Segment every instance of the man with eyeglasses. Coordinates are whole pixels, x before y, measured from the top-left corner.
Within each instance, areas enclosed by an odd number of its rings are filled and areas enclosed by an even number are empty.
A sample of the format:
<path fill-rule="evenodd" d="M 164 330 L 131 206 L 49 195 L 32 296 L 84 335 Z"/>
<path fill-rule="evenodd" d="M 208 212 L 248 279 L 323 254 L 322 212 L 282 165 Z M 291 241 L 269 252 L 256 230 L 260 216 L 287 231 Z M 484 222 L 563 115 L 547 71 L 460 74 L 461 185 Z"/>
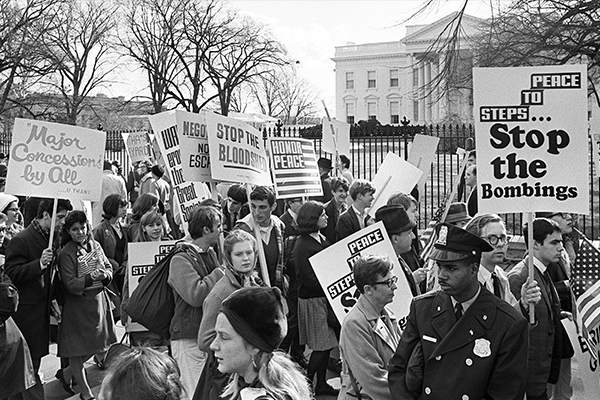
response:
<path fill-rule="evenodd" d="M 395 317 L 386 305 L 392 302 L 398 279 L 392 272 L 393 264 L 387 256 L 375 255 L 361 256 L 354 265 L 353 275 L 357 289 L 361 294 L 355 305 L 350 311 L 343 321 L 340 338 L 340 350 L 343 361 L 339 399 L 355 398 L 385 400 L 392 400 L 387 384 L 388 378 L 387 364 L 398 344 L 400 333 L 398 323 Z"/>
<path fill-rule="evenodd" d="M 524 283 L 521 288 L 521 299 L 519 302 L 512 293 L 507 276 L 504 270 L 500 265 L 505 262 L 506 254 L 510 237 L 507 235 L 505 226 L 502 218 L 495 214 L 481 214 L 472 219 L 465 227 L 465 230 L 487 241 L 494 248 L 489 252 L 483 252 L 481 256 L 481 263 L 478 274 L 478 280 L 489 291 L 507 302 L 518 310 L 522 312 L 524 316 L 528 317 L 528 311 L 529 303 L 536 304 L 541 300 L 541 291 L 536 282 L 528 283 Z"/>
<path fill-rule="evenodd" d="M 436 241 L 429 257 L 439 265 L 438 279 L 441 289 L 415 298 L 411 303 L 409 316 L 397 349 L 390 361 L 388 380 L 392 399 L 484 399 L 522 400 L 525 388 L 528 344 L 528 324 L 524 317 L 506 302 L 484 289 L 478 280 L 478 271 L 482 253 L 493 251 L 492 246 L 481 238 L 448 223 L 441 223 L 436 226 Z"/>

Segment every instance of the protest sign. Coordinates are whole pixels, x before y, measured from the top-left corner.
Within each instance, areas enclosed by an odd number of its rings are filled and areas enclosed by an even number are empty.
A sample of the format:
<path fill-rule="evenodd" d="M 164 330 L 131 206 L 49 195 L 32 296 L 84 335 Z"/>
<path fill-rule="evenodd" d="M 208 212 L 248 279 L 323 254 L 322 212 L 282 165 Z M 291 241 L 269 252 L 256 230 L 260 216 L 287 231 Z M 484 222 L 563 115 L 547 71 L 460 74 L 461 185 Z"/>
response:
<path fill-rule="evenodd" d="M 406 277 L 399 264 L 389 237 L 382 222 L 380 221 L 361 230 L 348 237 L 341 240 L 313 256 L 309 260 L 332 308 L 336 316 L 340 322 L 355 304 L 359 294 L 354 282 L 353 273 L 353 265 L 360 256 L 367 255 L 388 255 L 393 264 L 393 274 L 398 277 L 397 288 L 393 302 L 388 305 L 398 319 L 399 326 L 403 330 L 405 326 L 410 304 L 412 300 L 412 293 Z"/>
<path fill-rule="evenodd" d="M 567 319 L 563 319 L 562 322 L 567 332 L 574 349 L 579 371 L 582 379 L 585 399 L 600 399 L 600 353 L 594 358 L 590 353 L 590 349 L 583 338 L 577 333 L 575 323 Z M 597 340 L 600 336 L 600 326 L 593 331 L 589 332 L 590 338 Z"/>
<path fill-rule="evenodd" d="M 186 181 L 194 181 L 207 182 L 212 181 L 210 170 L 209 148 L 205 114 L 204 112 L 197 114 L 179 110 L 175 110 L 175 114 L 180 141 L 180 147 L 182 159 L 183 175 Z"/>
<path fill-rule="evenodd" d="M 375 198 L 369 211 L 369 215 L 374 216 L 377 209 L 386 204 L 389 197 L 393 194 L 400 192 L 409 194 L 417 183 L 423 174 L 421 170 L 390 151 L 386 156 L 383 162 L 377 171 L 377 173 L 372 181 L 373 186 L 376 188 Z"/>
<path fill-rule="evenodd" d="M 6 187 L 6 192 L 16 195 L 67 198 L 72 201 L 81 200 L 99 201 L 101 194 L 106 132 L 84 128 L 41 121 L 16 118 L 14 125 Z"/>
<path fill-rule="evenodd" d="M 211 164 L 211 174 L 213 179 L 224 181 L 247 183 L 258 185 L 272 185 L 268 162 L 263 144 L 262 134 L 256 129 L 244 122 L 213 113 L 206 113 L 206 119 L 208 130 L 209 147 Z"/>
<path fill-rule="evenodd" d="M 310 140 L 298 138 L 269 138 L 269 144 L 271 164 L 275 184 L 277 199 L 296 197 L 323 196 L 319 171 L 312 141 Z"/>
<path fill-rule="evenodd" d="M 153 158 L 151 154 L 151 148 L 147 131 L 140 131 L 138 132 L 122 132 L 123 139 L 125 143 L 128 153 L 131 159 L 131 164 L 144 160 L 150 160 Z"/>
<path fill-rule="evenodd" d="M 337 154 L 343 154 L 349 156 L 350 154 L 350 124 L 334 119 L 329 120 L 325 116 L 322 120 L 322 140 L 321 147 L 323 151 L 336 154 L 336 144 L 337 146 Z M 333 131 L 332 133 L 331 125 L 333 125 Z M 335 138 L 333 137 L 335 132 Z"/>
<path fill-rule="evenodd" d="M 592 101 L 592 108 L 591 106 L 592 115 L 589 124 L 591 138 L 592 144 L 592 157 L 594 161 L 596 175 L 600 177 L 600 108 L 596 101 Z"/>
<path fill-rule="evenodd" d="M 486 213 L 531 212 L 549 210 L 589 214 L 589 204 L 587 118 L 587 65 L 550 66 L 497 68 L 474 68 L 474 95 L 477 154 L 477 179 L 478 211 Z"/>
<path fill-rule="evenodd" d="M 176 241 L 158 241 L 154 242 L 138 242 L 128 243 L 128 265 L 127 272 L 128 296 L 135 290 L 144 276 L 163 258 L 172 250 L 175 245 Z M 145 327 L 137 323 L 134 323 L 128 318 L 126 329 L 128 332 L 147 331 Z"/>
<path fill-rule="evenodd" d="M 155 133 L 155 138 L 162 156 L 166 163 L 166 169 L 169 175 L 173 189 L 173 195 L 178 205 L 184 230 L 187 233 L 188 222 L 192 212 L 200 206 L 199 204 L 203 199 L 200 193 L 196 192 L 196 187 L 193 182 L 184 180 L 179 137 L 177 129 L 177 123 L 174 111 L 149 116 L 149 119 Z"/>
<path fill-rule="evenodd" d="M 423 174 L 419 180 L 417 185 L 419 189 L 419 194 L 424 194 L 424 187 L 431 169 L 431 166 L 434 160 L 438 144 L 440 139 L 436 137 L 416 134 L 409 150 L 408 162 L 421 170 Z"/>

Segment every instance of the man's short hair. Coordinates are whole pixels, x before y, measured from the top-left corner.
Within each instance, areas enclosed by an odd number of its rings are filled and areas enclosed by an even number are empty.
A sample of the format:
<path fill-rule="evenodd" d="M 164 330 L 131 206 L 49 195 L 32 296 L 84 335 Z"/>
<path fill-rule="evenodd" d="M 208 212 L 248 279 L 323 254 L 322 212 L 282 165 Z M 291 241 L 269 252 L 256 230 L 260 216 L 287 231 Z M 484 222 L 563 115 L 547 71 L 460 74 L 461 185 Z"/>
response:
<path fill-rule="evenodd" d="M 113 166 L 111 162 L 107 160 L 105 160 L 103 164 L 103 170 L 107 170 L 112 171 L 112 168 Z"/>
<path fill-rule="evenodd" d="M 302 201 L 302 197 L 290 197 L 292 198 L 287 198 L 286 197 L 285 202 L 290 208 L 291 203 Z"/>
<path fill-rule="evenodd" d="M 203 228 L 208 227 L 212 231 L 213 227 L 217 221 L 222 218 L 220 213 L 215 207 L 209 206 L 201 206 L 194 210 L 191 215 L 188 224 L 188 230 L 190 235 L 194 240 L 199 238 L 203 236 Z"/>
<path fill-rule="evenodd" d="M 339 176 L 335 176 L 337 177 L 332 177 L 330 183 L 330 187 L 333 192 L 337 191 L 339 188 L 343 188 L 344 191 L 348 191 L 350 186 L 349 182 L 348 181 L 345 177 Z"/>
<path fill-rule="evenodd" d="M 364 195 L 368 193 L 375 193 L 376 189 L 369 181 L 362 179 L 356 179 L 352 184 L 349 189 L 349 193 L 352 199 L 356 200 L 357 196 L 360 194 Z"/>
<path fill-rule="evenodd" d="M 505 226 L 504 221 L 499 215 L 495 214 L 480 214 L 475 217 L 468 222 L 464 229 L 469 232 L 476 236 L 481 237 L 481 233 L 484 228 L 487 224 L 494 223 L 500 223 Z"/>
<path fill-rule="evenodd" d="M 542 244 L 546 238 L 548 236 L 556 232 L 563 234 L 560 227 L 556 221 L 545 218 L 537 218 L 533 220 L 533 238 L 535 242 Z M 523 233 L 526 245 L 528 245 L 528 225 L 525 225 L 523 229 Z"/>
<path fill-rule="evenodd" d="M 360 293 L 364 295 L 364 285 L 372 285 L 383 277 L 384 277 L 393 269 L 393 264 L 387 256 L 377 255 L 366 255 L 361 257 L 355 262 L 353 271 L 355 284 Z"/>
<path fill-rule="evenodd" d="M 394 194 L 393 194 L 388 198 L 387 205 L 402 205 L 407 211 L 413 204 L 418 207 L 418 202 L 415 197 L 409 194 L 399 192 Z"/>
<path fill-rule="evenodd" d="M 164 169 L 162 166 L 158 165 L 154 165 L 151 169 L 152 174 L 153 174 L 159 178 L 161 178 L 164 174 Z"/>
<path fill-rule="evenodd" d="M 39 203 L 37 214 L 37 218 L 40 219 L 44 217 L 43 213 L 46 212 L 52 217 L 54 199 L 45 198 Z M 57 213 L 64 210 L 68 211 L 72 211 L 73 207 L 71 203 L 68 199 L 58 199 L 57 209 Z"/>
<path fill-rule="evenodd" d="M 239 184 L 235 184 L 230 187 L 229 188 L 227 192 L 227 196 L 238 202 L 243 204 L 247 202 L 247 194 L 246 190 L 244 186 Z"/>
<path fill-rule="evenodd" d="M 268 186 L 258 186 L 251 192 L 250 199 L 260 201 L 267 200 L 269 205 L 272 206 L 276 200 L 276 196 L 274 191 L 272 187 Z"/>
<path fill-rule="evenodd" d="M 343 155 L 339 155 L 339 158 L 341 163 L 344 168 L 349 168 L 350 164 L 350 159 L 346 156 L 342 154 Z"/>

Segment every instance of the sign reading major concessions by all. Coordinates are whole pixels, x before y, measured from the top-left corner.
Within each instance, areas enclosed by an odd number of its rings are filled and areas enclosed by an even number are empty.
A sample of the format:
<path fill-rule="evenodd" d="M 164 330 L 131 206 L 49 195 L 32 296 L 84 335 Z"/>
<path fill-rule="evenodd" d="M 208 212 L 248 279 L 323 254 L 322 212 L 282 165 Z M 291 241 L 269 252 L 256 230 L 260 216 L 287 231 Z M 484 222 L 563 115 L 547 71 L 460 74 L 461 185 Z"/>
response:
<path fill-rule="evenodd" d="M 212 181 L 210 170 L 210 163 L 208 137 L 205 115 L 204 111 L 198 114 L 177 110 L 176 109 L 175 114 L 180 141 L 180 148 L 182 159 L 183 174 L 186 181 L 191 181 L 208 182 Z"/>
<path fill-rule="evenodd" d="M 150 160 L 153 158 L 151 152 L 151 147 L 148 132 L 144 131 L 140 131 L 136 132 L 121 132 L 129 155 L 131 159 L 131 164 L 144 160 Z"/>
<path fill-rule="evenodd" d="M 477 191 L 479 212 L 491 212 L 496 213 L 553 210 L 585 214 L 589 212 L 587 111 L 587 65 L 562 65 L 554 66 L 495 68 L 474 68 L 474 94 L 477 153 Z"/>
<path fill-rule="evenodd" d="M 128 243 L 128 252 L 129 258 L 127 272 L 128 292 L 128 296 L 135 290 L 145 275 L 163 258 L 172 250 L 175 245 L 176 241 L 158 241 L 154 242 L 138 242 Z M 127 332 L 146 331 L 145 327 L 128 319 L 126 328 Z"/>
<path fill-rule="evenodd" d="M 268 161 L 263 144 L 262 134 L 256 129 L 244 122 L 212 113 L 205 113 L 208 130 L 209 147 L 211 163 L 211 173 L 214 180 L 233 182 L 249 183 L 257 185 L 272 185 Z"/>
<path fill-rule="evenodd" d="M 393 302 L 388 305 L 398 319 L 400 328 L 404 329 L 409 311 L 412 294 L 410 287 L 400 266 L 388 235 L 382 222 L 377 222 L 332 245 L 313 256 L 309 260 L 332 308 L 341 323 L 345 316 L 356 303 L 359 293 L 354 283 L 353 266 L 359 257 L 365 255 L 388 255 L 393 263 L 393 274 L 398 277 L 397 288 Z"/>
<path fill-rule="evenodd" d="M 14 125 L 10 158 L 10 167 L 7 175 L 6 192 L 16 195 L 67 198 L 72 201 L 79 200 L 99 201 L 101 194 L 102 175 L 106 132 L 79 127 L 36 120 L 29 120 L 17 118 Z"/>
<path fill-rule="evenodd" d="M 323 195 L 319 171 L 312 141 L 306 139 L 294 138 L 269 138 L 269 145 L 272 170 L 278 199 L 297 197 L 319 196 Z"/>

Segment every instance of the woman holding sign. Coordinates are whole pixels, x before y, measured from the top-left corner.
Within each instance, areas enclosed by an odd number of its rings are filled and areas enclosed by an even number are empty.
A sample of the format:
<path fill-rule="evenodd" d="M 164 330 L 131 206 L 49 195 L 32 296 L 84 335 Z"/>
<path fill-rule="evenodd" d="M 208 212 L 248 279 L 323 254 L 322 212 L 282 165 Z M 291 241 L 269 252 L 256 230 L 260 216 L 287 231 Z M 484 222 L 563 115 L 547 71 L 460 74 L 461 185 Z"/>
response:
<path fill-rule="evenodd" d="M 58 256 L 58 266 L 64 288 L 64 303 L 61 320 L 58 330 L 58 356 L 69 358 L 69 371 L 76 379 L 81 390 L 80 396 L 82 400 L 93 398 L 84 370 L 84 362 L 95 354 L 103 353 L 116 339 L 113 319 L 109 299 L 104 287 L 112 280 L 112 268 L 99 243 L 92 239 L 90 225 L 84 212 L 78 210 L 70 213 L 65 219 L 62 234 L 63 247 Z"/>
<path fill-rule="evenodd" d="M 328 217 L 322 204 L 315 201 L 308 201 L 302 205 L 298 213 L 297 223 L 300 236 L 296 242 L 294 250 L 299 285 L 298 292 L 299 297 L 298 302 L 299 336 L 301 345 L 306 345 L 313 350 L 310 357 L 307 373 L 308 378 L 312 381 L 316 373 L 315 395 L 337 395 L 337 391 L 327 384 L 326 377 L 330 351 L 339 344 L 334 331 L 328 324 L 328 306 L 325 294 L 308 259 L 329 246 L 329 242 L 319 231 L 327 226 Z"/>

